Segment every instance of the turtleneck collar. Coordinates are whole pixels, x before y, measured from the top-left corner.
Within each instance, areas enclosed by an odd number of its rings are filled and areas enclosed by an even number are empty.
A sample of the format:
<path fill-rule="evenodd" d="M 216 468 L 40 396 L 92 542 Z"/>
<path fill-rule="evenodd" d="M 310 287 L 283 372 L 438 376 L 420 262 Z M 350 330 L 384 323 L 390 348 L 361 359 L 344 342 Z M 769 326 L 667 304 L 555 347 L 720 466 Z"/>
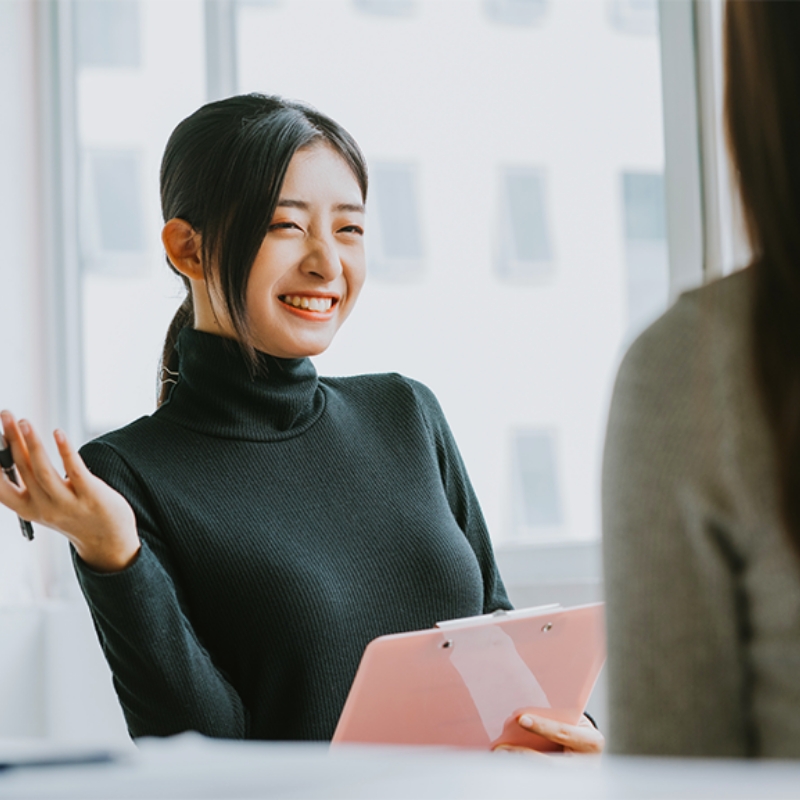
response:
<path fill-rule="evenodd" d="M 325 397 L 311 359 L 283 359 L 257 352 L 259 368 L 253 378 L 237 342 L 215 335 L 187 328 L 180 332 L 176 346 L 179 358 L 178 378 L 167 401 L 158 411 L 159 415 L 185 427 L 222 438 L 258 441 L 274 441 L 293 437 L 303 432 L 317 420 L 324 410 Z"/>

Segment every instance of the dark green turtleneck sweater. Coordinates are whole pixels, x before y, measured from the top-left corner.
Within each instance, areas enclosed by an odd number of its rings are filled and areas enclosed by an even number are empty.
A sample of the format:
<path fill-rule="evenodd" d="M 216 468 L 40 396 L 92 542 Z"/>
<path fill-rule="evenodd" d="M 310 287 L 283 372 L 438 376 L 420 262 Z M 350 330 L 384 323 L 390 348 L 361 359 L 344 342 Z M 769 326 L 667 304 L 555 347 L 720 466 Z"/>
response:
<path fill-rule="evenodd" d="M 76 557 L 76 565 L 132 736 L 167 735 L 191 729 L 217 737 L 269 739 L 330 739 L 365 646 L 378 635 L 426 628 L 446 619 L 511 607 L 497 570 L 484 520 L 448 426 L 431 391 L 397 374 L 319 379 L 310 360 L 284 360 L 260 355 L 263 376 L 252 380 L 236 344 L 209 334 L 184 329 L 179 338 L 180 377 L 167 402 L 153 414 L 87 444 L 80 452 L 93 472 L 125 496 L 135 511 L 143 548 L 134 563 L 123 572 L 105 575 L 93 572 Z"/>

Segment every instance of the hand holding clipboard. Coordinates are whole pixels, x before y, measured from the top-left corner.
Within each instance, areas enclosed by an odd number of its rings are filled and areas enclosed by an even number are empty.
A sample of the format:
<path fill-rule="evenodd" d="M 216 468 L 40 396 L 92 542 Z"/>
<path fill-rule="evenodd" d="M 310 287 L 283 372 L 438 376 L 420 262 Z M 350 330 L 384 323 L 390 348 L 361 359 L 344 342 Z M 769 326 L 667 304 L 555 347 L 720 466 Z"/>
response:
<path fill-rule="evenodd" d="M 577 725 L 605 659 L 603 604 L 595 604 L 567 609 L 548 606 L 444 622 L 429 630 L 379 637 L 367 646 L 332 741 L 404 744 L 435 744 L 476 748 L 521 747 L 542 750 L 561 749 L 551 741 L 524 729 L 517 720 L 527 712 L 562 724 Z"/>

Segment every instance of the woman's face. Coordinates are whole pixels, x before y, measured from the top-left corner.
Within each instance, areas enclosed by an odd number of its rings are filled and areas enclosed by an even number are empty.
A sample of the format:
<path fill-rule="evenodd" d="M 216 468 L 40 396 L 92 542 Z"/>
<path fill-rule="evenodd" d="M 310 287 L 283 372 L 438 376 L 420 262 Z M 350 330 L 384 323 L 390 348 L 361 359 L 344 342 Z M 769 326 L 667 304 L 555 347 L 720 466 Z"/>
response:
<path fill-rule="evenodd" d="M 319 144 L 297 152 L 290 161 L 274 216 L 254 262 L 247 286 L 246 304 L 256 348 L 277 357 L 292 358 L 316 355 L 325 350 L 354 306 L 365 277 L 364 231 L 365 217 L 361 192 L 353 172 L 339 154 L 327 144 Z"/>

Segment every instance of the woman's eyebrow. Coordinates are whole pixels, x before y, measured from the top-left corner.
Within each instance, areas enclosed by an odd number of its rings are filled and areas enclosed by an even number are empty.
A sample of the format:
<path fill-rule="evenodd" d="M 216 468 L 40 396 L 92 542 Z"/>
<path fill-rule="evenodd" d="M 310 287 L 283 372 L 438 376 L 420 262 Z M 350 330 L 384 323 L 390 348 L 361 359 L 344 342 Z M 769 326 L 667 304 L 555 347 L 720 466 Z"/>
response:
<path fill-rule="evenodd" d="M 305 202 L 300 200 L 286 199 L 280 199 L 276 205 L 277 207 L 292 208 L 296 208 L 304 210 L 308 210 L 309 204 Z"/>
<path fill-rule="evenodd" d="M 304 201 L 287 198 L 279 200 L 275 207 L 292 208 L 297 208 L 303 210 L 309 210 L 310 204 Z M 365 207 L 363 204 L 341 203 L 333 206 L 333 210 L 339 212 L 346 212 L 365 213 Z"/>
<path fill-rule="evenodd" d="M 365 206 L 362 204 L 352 204 L 345 203 L 334 206 L 334 211 L 346 211 L 365 214 Z"/>

